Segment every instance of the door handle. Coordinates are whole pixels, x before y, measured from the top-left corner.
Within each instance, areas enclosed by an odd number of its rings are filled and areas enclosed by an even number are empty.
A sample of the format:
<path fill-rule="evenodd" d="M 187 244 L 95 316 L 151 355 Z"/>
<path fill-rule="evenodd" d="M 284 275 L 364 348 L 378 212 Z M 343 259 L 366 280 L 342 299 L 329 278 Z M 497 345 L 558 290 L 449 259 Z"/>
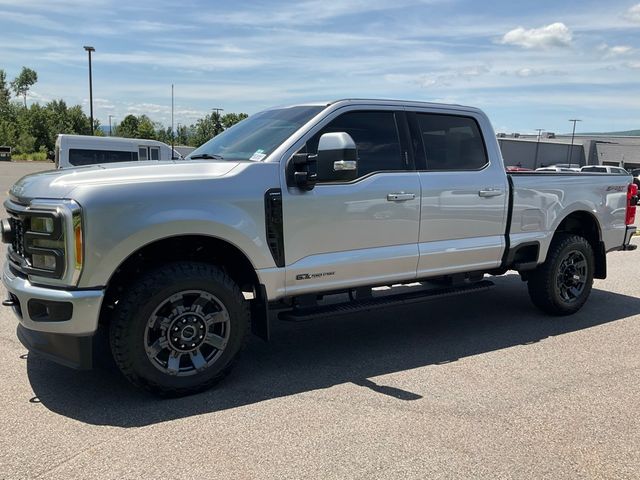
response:
<path fill-rule="evenodd" d="M 399 202 L 411 200 L 415 199 L 415 195 L 416 194 L 412 193 L 398 192 L 400 193 L 391 193 L 387 195 L 387 199 L 388 201 Z"/>
<path fill-rule="evenodd" d="M 478 194 L 481 197 L 492 197 L 499 196 L 503 195 L 503 191 L 500 189 L 490 188 L 486 188 L 479 191 Z"/>

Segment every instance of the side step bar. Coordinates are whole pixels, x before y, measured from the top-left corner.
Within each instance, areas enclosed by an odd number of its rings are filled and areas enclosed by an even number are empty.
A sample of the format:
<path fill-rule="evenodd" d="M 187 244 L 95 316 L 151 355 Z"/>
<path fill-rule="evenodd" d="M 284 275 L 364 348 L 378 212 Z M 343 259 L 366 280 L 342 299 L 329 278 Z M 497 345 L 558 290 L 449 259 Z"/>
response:
<path fill-rule="evenodd" d="M 279 320 L 298 322 L 321 318 L 365 312 L 376 309 L 397 306 L 468 293 L 483 291 L 493 287 L 494 283 L 488 280 L 484 280 L 466 285 L 424 290 L 417 292 L 409 292 L 395 295 L 381 296 L 341 303 L 309 307 L 301 307 L 288 311 L 280 312 L 278 316 Z"/>

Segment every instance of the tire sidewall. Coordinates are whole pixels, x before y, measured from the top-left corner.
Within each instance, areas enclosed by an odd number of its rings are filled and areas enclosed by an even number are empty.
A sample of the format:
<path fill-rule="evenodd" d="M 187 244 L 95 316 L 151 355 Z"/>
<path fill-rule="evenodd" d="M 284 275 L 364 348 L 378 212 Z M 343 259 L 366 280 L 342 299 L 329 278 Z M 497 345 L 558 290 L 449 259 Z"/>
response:
<path fill-rule="evenodd" d="M 134 375 L 150 386 L 157 385 L 165 389 L 194 389 L 201 385 L 206 385 L 219 376 L 230 366 L 242 347 L 247 333 L 247 325 L 246 312 L 240 303 L 245 299 L 238 299 L 234 291 L 224 284 L 208 276 L 194 274 L 192 277 L 172 280 L 165 277 L 158 287 L 140 299 L 138 307 L 134 306 L 129 310 L 130 314 L 125 319 L 124 342 Z M 229 313 L 229 339 L 225 348 L 219 358 L 211 365 L 201 372 L 187 376 L 168 375 L 162 372 L 152 364 L 145 351 L 145 333 L 148 321 L 155 309 L 174 294 L 187 290 L 203 290 L 213 295 L 222 303 Z"/>
<path fill-rule="evenodd" d="M 587 300 L 590 294 L 593 283 L 595 263 L 592 249 L 587 241 L 581 237 L 569 237 L 569 238 L 555 256 L 553 260 L 552 267 L 549 271 L 550 278 L 549 281 L 552 286 L 551 295 L 554 303 L 558 308 L 567 312 L 574 312 L 581 308 Z M 561 265 L 571 251 L 577 251 L 583 254 L 587 263 L 587 277 L 585 286 L 579 297 L 574 300 L 569 302 L 562 298 L 556 281 Z"/>

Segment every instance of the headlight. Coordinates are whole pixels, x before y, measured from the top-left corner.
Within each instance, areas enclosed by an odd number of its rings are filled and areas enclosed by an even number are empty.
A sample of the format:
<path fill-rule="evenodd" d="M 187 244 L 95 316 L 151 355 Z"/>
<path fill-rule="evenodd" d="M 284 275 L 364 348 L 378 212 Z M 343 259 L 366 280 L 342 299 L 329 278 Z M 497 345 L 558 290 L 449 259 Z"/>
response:
<path fill-rule="evenodd" d="M 56 211 L 27 213 L 22 217 L 24 225 L 25 259 L 27 263 L 27 273 L 48 277 L 60 278 L 64 275 L 66 268 L 65 262 L 66 252 L 65 235 L 63 221 L 63 212 Z"/>
<path fill-rule="evenodd" d="M 68 200 L 53 201 L 35 199 L 27 206 L 19 206 L 10 201 L 4 203 L 11 217 L 9 223 L 11 227 L 5 236 L 11 245 L 9 252 L 9 260 L 12 267 L 26 274 L 35 282 L 62 285 L 77 285 L 83 265 L 83 237 L 81 208 L 76 202 Z"/>
<path fill-rule="evenodd" d="M 54 229 L 54 222 L 53 218 L 49 217 L 32 217 L 30 222 L 31 224 L 31 230 L 35 232 L 46 233 L 53 233 Z"/>

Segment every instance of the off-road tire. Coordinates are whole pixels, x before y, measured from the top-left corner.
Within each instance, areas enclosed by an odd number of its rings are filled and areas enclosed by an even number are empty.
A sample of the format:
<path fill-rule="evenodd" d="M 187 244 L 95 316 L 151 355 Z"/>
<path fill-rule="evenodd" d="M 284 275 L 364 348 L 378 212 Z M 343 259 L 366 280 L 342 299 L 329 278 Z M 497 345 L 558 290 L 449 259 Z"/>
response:
<path fill-rule="evenodd" d="M 570 234 L 557 234 L 552 242 L 547 255 L 546 261 L 528 276 L 528 289 L 530 297 L 535 306 L 549 314 L 557 316 L 571 315 L 579 310 L 587 300 L 592 289 L 595 266 L 593 249 L 588 241 L 582 236 Z M 558 285 L 563 262 L 573 252 L 579 252 L 578 256 L 583 256 L 586 261 L 586 273 L 584 277 L 584 286 L 576 297 L 570 300 L 563 298 L 561 289 Z"/>
<path fill-rule="evenodd" d="M 127 288 L 126 292 L 117 304 L 110 326 L 110 344 L 115 363 L 126 378 L 136 386 L 163 397 L 176 397 L 190 395 L 209 389 L 228 374 L 245 344 L 250 331 L 250 311 L 249 306 L 237 284 L 219 268 L 205 263 L 189 262 L 179 262 L 166 265 L 151 271 L 142 276 Z M 153 365 L 145 350 L 145 333 L 148 321 L 155 308 L 175 293 L 192 289 L 202 290 L 213 295 L 223 303 L 228 312 L 230 328 L 228 341 L 219 358 L 205 369 L 190 376 L 175 376 L 164 373 Z"/>

